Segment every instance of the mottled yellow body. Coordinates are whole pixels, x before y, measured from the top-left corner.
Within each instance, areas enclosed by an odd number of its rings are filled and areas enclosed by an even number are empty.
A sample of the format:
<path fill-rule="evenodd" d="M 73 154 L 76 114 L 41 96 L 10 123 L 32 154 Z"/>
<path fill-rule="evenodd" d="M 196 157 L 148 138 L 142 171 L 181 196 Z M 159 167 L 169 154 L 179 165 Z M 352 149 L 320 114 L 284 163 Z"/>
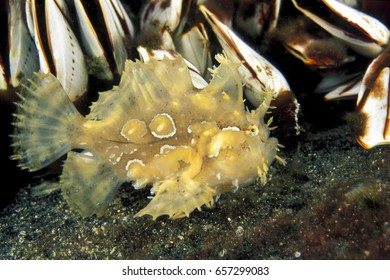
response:
<path fill-rule="evenodd" d="M 237 71 L 238 65 L 221 56 L 216 57 L 221 65 L 213 71 L 213 78 L 208 86 L 201 90 L 194 88 L 187 68 L 181 56 L 173 60 L 165 58 L 161 61 L 152 60 L 147 63 L 128 61 L 119 85 L 111 90 L 100 94 L 98 101 L 91 108 L 91 113 L 85 118 L 79 115 L 71 103 L 59 100 L 63 93 L 47 93 L 47 88 L 51 86 L 57 91 L 62 90 L 52 76 L 39 74 L 30 86 L 31 95 L 26 94 L 17 114 L 15 141 L 15 157 L 21 161 L 21 166 L 33 170 L 41 168 L 67 152 L 61 183 L 64 196 L 70 205 L 84 216 L 93 214 L 102 215 L 122 182 L 132 182 L 136 189 L 152 185 L 151 192 L 154 196 L 148 205 L 136 215 L 149 214 L 154 218 L 165 214 L 175 218 L 189 215 L 195 208 L 200 209 L 203 204 L 210 206 L 213 202 L 213 197 L 220 193 L 253 183 L 259 176 L 264 183 L 269 165 L 276 156 L 277 140 L 269 137 L 269 130 L 263 119 L 273 93 L 265 93 L 265 103 L 251 113 L 244 108 L 241 79 Z M 28 138 L 48 140 L 25 126 L 57 126 L 49 135 L 57 142 L 54 147 L 48 146 L 45 152 L 28 143 Z M 54 120 L 37 116 L 39 110 L 26 109 L 24 105 L 32 103 L 37 108 L 44 105 L 67 107 L 65 114 L 53 116 Z M 84 152 L 67 151 L 73 149 Z"/>

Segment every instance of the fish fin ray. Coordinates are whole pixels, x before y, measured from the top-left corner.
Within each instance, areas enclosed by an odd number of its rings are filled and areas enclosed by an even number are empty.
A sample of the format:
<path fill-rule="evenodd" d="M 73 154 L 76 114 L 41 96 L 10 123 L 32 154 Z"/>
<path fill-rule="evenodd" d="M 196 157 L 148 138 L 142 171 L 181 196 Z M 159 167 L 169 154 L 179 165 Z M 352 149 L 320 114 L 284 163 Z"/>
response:
<path fill-rule="evenodd" d="M 68 153 L 68 157 L 65 162 L 63 172 L 61 176 L 60 181 L 63 196 L 70 206 L 73 209 L 80 213 L 81 217 L 87 217 L 95 214 L 99 217 L 102 216 L 107 208 L 113 200 L 122 182 L 118 177 L 116 177 L 109 166 L 102 163 L 94 156 L 88 155 L 84 153 L 77 153 L 72 151 Z"/>
<path fill-rule="evenodd" d="M 136 217 L 146 215 L 150 215 L 154 219 L 162 215 L 167 215 L 171 218 L 175 219 L 187 216 L 195 209 L 201 210 L 201 206 L 204 205 L 210 207 L 214 202 L 213 198 L 216 194 L 215 190 L 207 186 L 202 186 L 194 180 L 187 179 L 186 181 L 179 177 L 170 178 L 158 183 L 157 191 L 154 197 L 148 205 L 136 214 Z"/>
<path fill-rule="evenodd" d="M 162 60 L 152 59 L 146 63 L 139 61 L 134 62 L 130 60 L 126 61 L 125 69 L 122 75 L 119 85 L 113 89 L 99 94 L 99 98 L 91 107 L 91 112 L 87 117 L 91 119 L 103 119 L 113 117 L 130 117 L 139 115 L 140 110 L 145 110 L 145 108 L 153 108 L 155 104 L 160 104 L 163 99 L 169 100 L 176 95 L 181 95 L 190 92 L 193 88 L 189 71 L 182 57 L 179 56 L 173 60 L 166 57 Z"/>
<path fill-rule="evenodd" d="M 14 122 L 14 131 L 11 136 L 13 141 L 14 154 L 11 158 L 19 161 L 19 166 L 24 169 L 28 169 L 32 171 L 38 170 L 48 165 L 56 160 L 71 149 L 72 139 L 76 125 L 75 121 L 82 117 L 74 106 L 61 86 L 60 82 L 51 74 L 46 74 L 39 72 L 30 78 L 27 83 L 23 84 L 23 89 L 19 94 L 22 100 L 16 103 L 17 107 Z"/>
<path fill-rule="evenodd" d="M 238 68 L 241 64 L 228 59 L 224 54 L 220 54 L 216 56 L 217 61 L 221 64 L 217 68 L 210 70 L 212 74 L 212 79 L 208 85 L 202 91 L 202 93 L 219 93 L 224 92 L 234 100 L 236 100 L 240 103 L 243 103 L 243 90 L 242 79 L 238 71 Z"/>

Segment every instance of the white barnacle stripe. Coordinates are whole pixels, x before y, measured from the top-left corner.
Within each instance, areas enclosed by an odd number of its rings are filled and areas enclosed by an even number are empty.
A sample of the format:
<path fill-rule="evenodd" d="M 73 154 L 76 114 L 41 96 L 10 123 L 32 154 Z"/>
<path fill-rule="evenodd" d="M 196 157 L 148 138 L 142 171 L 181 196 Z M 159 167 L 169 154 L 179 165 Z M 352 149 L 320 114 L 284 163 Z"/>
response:
<path fill-rule="evenodd" d="M 176 129 L 175 124 L 172 117 L 168 114 L 166 113 L 162 113 L 154 116 L 149 125 L 149 128 L 153 136 L 157 138 L 167 138 L 171 137 L 176 134 Z"/>

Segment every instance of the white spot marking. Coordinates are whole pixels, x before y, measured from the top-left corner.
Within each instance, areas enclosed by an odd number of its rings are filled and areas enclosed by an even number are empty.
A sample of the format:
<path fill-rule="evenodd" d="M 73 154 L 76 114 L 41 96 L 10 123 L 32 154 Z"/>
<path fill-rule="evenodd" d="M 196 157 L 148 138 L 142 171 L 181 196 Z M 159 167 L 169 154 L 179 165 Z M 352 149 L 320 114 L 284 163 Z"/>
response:
<path fill-rule="evenodd" d="M 122 152 L 116 159 L 116 161 L 118 164 L 121 159 L 124 153 Z"/>
<path fill-rule="evenodd" d="M 164 126 L 165 125 L 159 124 L 161 125 L 157 126 L 156 130 L 159 132 L 163 130 Z"/>
<path fill-rule="evenodd" d="M 164 139 L 162 138 L 167 138 L 171 137 L 176 134 L 176 127 L 172 117 L 168 114 L 166 113 L 163 113 L 155 115 L 151 122 L 152 123 L 154 119 L 158 117 L 163 116 L 167 117 L 171 123 L 172 127 L 173 127 L 173 131 L 165 135 L 160 135 L 156 134 L 152 129 L 151 131 L 152 135 L 157 138 Z M 157 127 L 157 131 L 161 131 L 163 128 L 162 124 Z"/>
<path fill-rule="evenodd" d="M 131 159 L 133 160 L 129 160 L 127 163 L 125 168 L 127 172 L 129 169 L 131 164 L 138 164 L 142 166 L 143 168 L 145 165 L 142 160 L 138 159 Z"/>
<path fill-rule="evenodd" d="M 221 129 L 223 130 L 221 131 L 240 131 L 240 129 L 238 127 L 234 126 L 229 126 Z"/>
<path fill-rule="evenodd" d="M 167 152 L 165 151 L 173 150 L 177 148 L 174 146 L 168 145 L 164 145 L 160 147 L 160 154 L 163 154 Z"/>
<path fill-rule="evenodd" d="M 125 139 L 129 141 L 131 139 L 126 136 L 133 133 L 132 132 L 130 129 L 126 131 L 124 131 L 124 130 L 126 126 L 130 121 L 135 122 L 137 122 L 142 125 L 146 127 L 145 123 L 142 121 L 137 119 L 133 119 L 124 124 L 120 132 L 120 135 L 124 137 Z M 139 136 L 142 137 L 146 134 L 146 130 L 145 128 L 145 133 L 140 134 Z"/>

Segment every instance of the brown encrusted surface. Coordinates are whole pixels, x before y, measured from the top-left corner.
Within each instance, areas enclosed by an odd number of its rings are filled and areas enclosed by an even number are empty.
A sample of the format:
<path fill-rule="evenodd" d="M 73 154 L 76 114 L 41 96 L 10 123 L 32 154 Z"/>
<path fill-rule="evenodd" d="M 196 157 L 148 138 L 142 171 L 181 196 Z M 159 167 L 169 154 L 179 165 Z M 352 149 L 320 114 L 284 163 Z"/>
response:
<path fill-rule="evenodd" d="M 59 192 L 43 197 L 32 196 L 30 187 L 22 187 L 13 203 L 4 208 L 0 215 L 0 259 L 296 259 L 390 259 L 390 146 L 377 147 L 367 151 L 358 146 L 354 141 L 346 125 L 331 129 L 307 134 L 296 148 L 282 153 L 288 164 L 284 167 L 274 163 L 270 171 L 269 181 L 264 187 L 259 185 L 241 189 L 236 192 L 223 195 L 212 208 L 193 212 L 189 218 L 169 220 L 163 216 L 154 221 L 147 217 L 134 219 L 133 215 L 147 203 L 148 191 L 135 191 L 129 186 L 124 186 L 114 204 L 101 219 L 93 217 L 84 219 L 70 210 Z"/>

